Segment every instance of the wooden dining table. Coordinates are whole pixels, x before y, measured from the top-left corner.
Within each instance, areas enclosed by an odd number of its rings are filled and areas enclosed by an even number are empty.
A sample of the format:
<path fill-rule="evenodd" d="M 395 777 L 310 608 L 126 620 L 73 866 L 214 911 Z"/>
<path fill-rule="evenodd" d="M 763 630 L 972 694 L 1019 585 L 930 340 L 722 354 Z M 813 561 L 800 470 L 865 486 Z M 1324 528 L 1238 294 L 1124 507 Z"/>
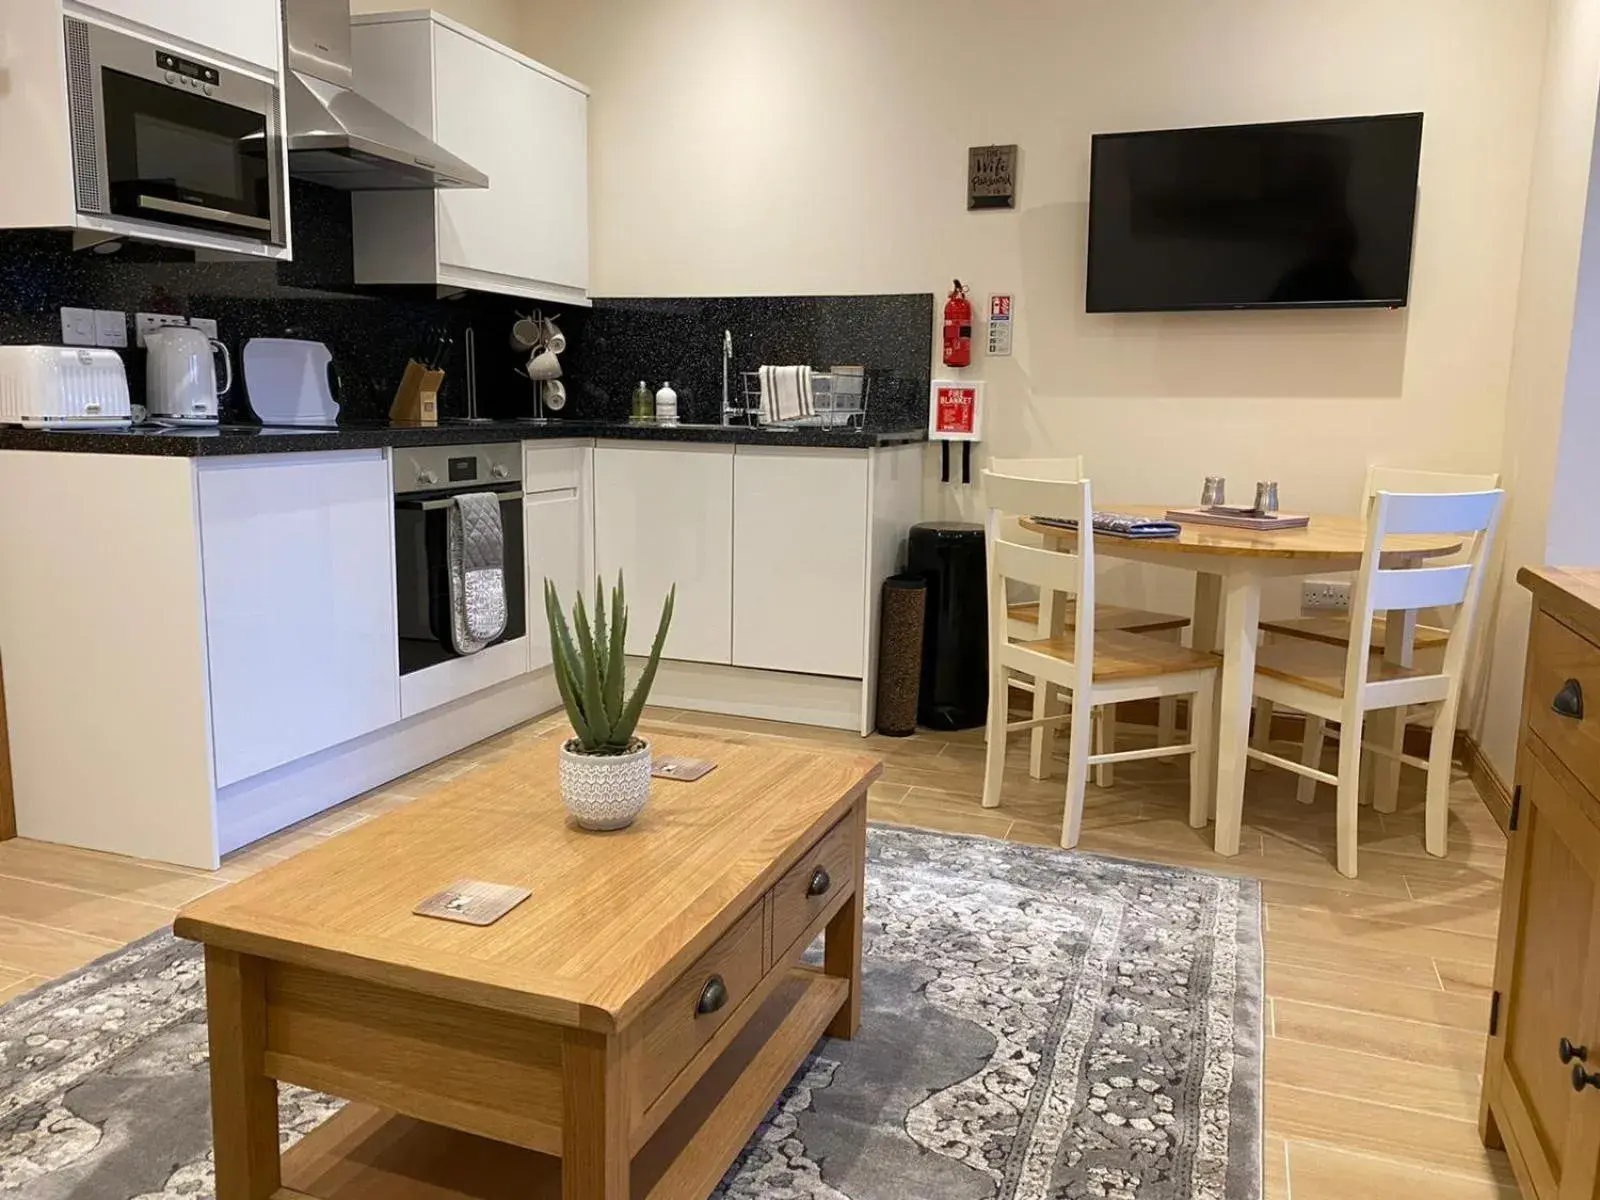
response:
<path fill-rule="evenodd" d="M 1216 650 L 1224 660 L 1218 679 L 1216 741 L 1211 750 L 1215 770 L 1214 811 L 1217 815 L 1216 850 L 1232 856 L 1239 851 L 1241 802 L 1245 784 L 1262 589 L 1265 580 L 1358 571 L 1368 538 L 1363 517 L 1312 515 L 1306 528 L 1260 531 L 1184 522 L 1177 538 L 1132 539 L 1097 533 L 1094 546 L 1098 555 L 1194 571 L 1196 579 L 1191 645 Z M 1455 535 L 1405 535 L 1385 541 L 1382 567 L 1403 568 L 1461 551 L 1463 540 Z M 1411 666 L 1417 613 L 1389 613 L 1383 654 L 1390 661 Z M 1375 768 L 1373 803 L 1381 812 L 1394 810 L 1398 789 L 1398 762 L 1383 759 Z M 1404 734 L 1403 711 L 1397 709 L 1374 714 L 1369 720 L 1371 742 L 1398 749 Z M 1024 518 L 1021 527 L 1043 537 L 1045 546 L 1070 551 L 1076 548 L 1077 532 Z M 1168 507 L 1117 505 L 1117 512 L 1164 520 Z M 1049 636 L 1061 636 L 1065 604 L 1050 604 L 1054 619 Z"/>

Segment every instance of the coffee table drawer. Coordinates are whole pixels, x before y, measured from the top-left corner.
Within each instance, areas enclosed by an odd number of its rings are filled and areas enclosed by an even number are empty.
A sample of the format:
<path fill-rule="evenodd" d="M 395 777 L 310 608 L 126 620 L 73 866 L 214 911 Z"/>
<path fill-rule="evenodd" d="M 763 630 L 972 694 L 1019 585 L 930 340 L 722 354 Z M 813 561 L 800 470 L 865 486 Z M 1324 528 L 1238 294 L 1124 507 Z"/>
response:
<path fill-rule="evenodd" d="M 764 905 L 759 899 L 749 911 L 684 973 L 640 1018 L 641 1051 L 637 1090 L 645 1106 L 655 1099 L 755 988 L 764 974 L 763 947 Z"/>
<path fill-rule="evenodd" d="M 835 826 L 816 843 L 778 883 L 771 892 L 772 923 L 771 950 L 773 963 L 781 962 L 795 948 L 794 944 L 839 896 L 854 887 L 857 876 L 856 854 L 853 822 L 847 819 Z"/>

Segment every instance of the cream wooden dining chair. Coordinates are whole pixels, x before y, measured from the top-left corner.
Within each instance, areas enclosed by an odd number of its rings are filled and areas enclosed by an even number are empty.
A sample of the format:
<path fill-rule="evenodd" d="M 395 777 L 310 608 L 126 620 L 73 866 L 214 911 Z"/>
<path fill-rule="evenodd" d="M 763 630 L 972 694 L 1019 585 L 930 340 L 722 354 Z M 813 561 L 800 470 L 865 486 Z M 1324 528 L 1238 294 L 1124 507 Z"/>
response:
<path fill-rule="evenodd" d="M 1500 475 L 1438 472 L 1374 465 L 1369 468 L 1362 502 L 1367 505 L 1378 492 L 1443 494 L 1488 491 L 1500 487 Z M 1351 615 L 1346 613 L 1261 622 L 1260 630 L 1268 639 L 1291 638 L 1323 643 L 1344 650 L 1349 646 Z M 1417 623 L 1412 630 L 1412 659 L 1402 660 L 1404 665 L 1413 666 L 1419 654 L 1425 663 L 1436 664 L 1448 642 L 1450 630 L 1439 626 Z M 1303 730 L 1301 763 L 1315 766 L 1321 763 L 1326 739 L 1326 724 L 1322 719 L 1307 717 Z M 1263 700 L 1256 705 L 1253 745 L 1267 750 L 1272 718 L 1272 702 Z M 1387 635 L 1387 613 L 1374 616 L 1370 645 L 1373 653 L 1384 653 Z M 1296 797 L 1304 804 L 1313 803 L 1316 780 L 1302 775 Z M 1403 749 L 1405 721 L 1397 722 L 1397 741 L 1391 749 Z M 1387 759 L 1374 773 L 1383 774 L 1397 768 Z M 1373 782 L 1370 773 L 1363 786 L 1363 798 Z M 1392 794 L 1392 788 L 1378 788 L 1379 795 Z"/>
<path fill-rule="evenodd" d="M 1062 613 L 1056 613 L 1057 597 L 1045 590 L 1035 601 L 1007 602 L 1010 637 L 1019 640 L 1036 640 L 1050 637 L 1059 615 L 1062 630 L 1069 633 L 1076 627 L 1076 603 L 1064 601 Z M 1152 635 L 1176 642 L 1190 622 L 1189 617 L 1097 602 L 1095 614 L 1096 628 Z M 1060 458 L 993 459 L 987 468 L 1001 475 L 1044 480 L 1077 480 L 1083 477 L 1082 456 Z M 1030 750 L 1030 775 L 1040 780 L 1050 774 L 1051 748 L 1048 725 L 1041 723 L 1033 728 Z M 1028 680 L 1016 679 L 1012 685 L 1033 692 L 1033 718 L 1037 721 L 1066 712 L 1058 699 Z M 1107 753 L 1115 748 L 1117 728 L 1114 705 L 1096 712 L 1095 741 L 1098 752 Z M 1169 696 L 1159 701 L 1157 745 L 1170 745 L 1175 740 L 1176 699 Z M 1095 783 L 1103 788 L 1113 786 L 1112 766 L 1108 763 L 1096 768 Z M 1017 526 L 1015 516 L 1009 522 L 1008 540 L 1019 540 Z"/>
<path fill-rule="evenodd" d="M 1214 686 L 1221 659 L 1171 642 L 1122 631 L 1098 631 L 1094 592 L 1094 538 L 1081 537 L 1073 554 L 1017 542 L 1015 519 L 1027 515 L 1059 516 L 1076 520 L 1080 529 L 1093 528 L 1090 482 L 1002 475 L 991 469 L 984 472 L 989 554 L 990 693 L 983 807 L 1000 805 L 1008 732 L 1069 722 L 1066 799 L 1061 845 L 1071 848 L 1079 839 L 1088 768 L 1097 764 L 1182 755 L 1190 755 L 1190 821 L 1196 828 L 1203 827 L 1209 815 L 1209 762 Z M 1119 752 L 1090 753 L 1091 714 L 1100 707 L 1126 701 L 1184 695 L 1192 698 L 1189 743 Z M 1009 582 L 1032 583 L 1042 595 L 1059 593 L 1075 598 L 1077 619 L 1070 635 L 1013 641 L 1005 602 Z M 1065 690 L 1071 699 L 1071 716 L 1057 714 L 1009 723 L 1006 699 L 1012 671 L 1034 678 L 1038 690 Z"/>
<path fill-rule="evenodd" d="M 1459 494 L 1377 493 L 1368 506 L 1366 550 L 1353 594 L 1349 644 L 1344 649 L 1308 639 L 1269 643 L 1258 652 L 1255 697 L 1300 711 L 1315 721 L 1339 720 L 1341 726 L 1338 771 L 1333 775 L 1310 763 L 1282 758 L 1252 746 L 1249 757 L 1337 787 L 1337 866 L 1342 875 L 1356 877 L 1361 751 L 1426 770 L 1425 844 L 1430 855 L 1445 855 L 1451 761 L 1463 670 L 1482 586 L 1483 569 L 1505 500 L 1502 490 L 1486 490 Z M 1370 652 L 1371 629 L 1377 613 L 1454 608 L 1441 668 L 1432 670 L 1390 662 Z M 1368 712 L 1428 704 L 1436 709 L 1428 759 L 1409 756 L 1392 747 L 1363 742 L 1362 732 Z M 1465 562 L 1409 569 L 1384 568 L 1380 550 L 1387 536 L 1459 533 L 1469 539 Z M 1237 831 L 1243 812 L 1218 812 L 1219 844 L 1225 828 Z"/>

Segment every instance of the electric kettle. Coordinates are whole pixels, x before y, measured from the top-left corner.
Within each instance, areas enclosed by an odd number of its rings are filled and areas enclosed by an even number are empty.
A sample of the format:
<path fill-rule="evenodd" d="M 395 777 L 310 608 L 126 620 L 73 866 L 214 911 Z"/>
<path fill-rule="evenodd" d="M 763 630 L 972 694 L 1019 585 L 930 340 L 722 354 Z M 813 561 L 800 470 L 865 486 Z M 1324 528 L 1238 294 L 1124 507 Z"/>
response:
<path fill-rule="evenodd" d="M 218 417 L 218 399 L 231 388 L 233 373 L 231 357 L 226 346 L 197 329 L 184 326 L 170 326 L 150 332 L 147 336 L 146 403 L 151 419 L 196 424 L 216 423 Z M 215 361 L 216 354 L 222 355 L 223 383 L 218 388 Z"/>

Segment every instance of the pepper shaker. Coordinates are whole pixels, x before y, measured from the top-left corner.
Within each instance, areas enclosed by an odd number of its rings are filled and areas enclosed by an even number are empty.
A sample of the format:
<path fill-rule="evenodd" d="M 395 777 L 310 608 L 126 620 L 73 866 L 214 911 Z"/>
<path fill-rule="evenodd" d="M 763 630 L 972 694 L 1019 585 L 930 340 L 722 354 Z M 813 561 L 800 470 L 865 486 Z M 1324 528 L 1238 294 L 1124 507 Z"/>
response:
<path fill-rule="evenodd" d="M 1276 514 L 1278 510 L 1278 483 L 1274 481 L 1257 482 L 1254 509 L 1258 515 L 1267 516 Z"/>
<path fill-rule="evenodd" d="M 1204 483 L 1201 500 L 1201 507 L 1217 507 L 1225 504 L 1225 478 L 1221 476 L 1207 476 Z"/>

